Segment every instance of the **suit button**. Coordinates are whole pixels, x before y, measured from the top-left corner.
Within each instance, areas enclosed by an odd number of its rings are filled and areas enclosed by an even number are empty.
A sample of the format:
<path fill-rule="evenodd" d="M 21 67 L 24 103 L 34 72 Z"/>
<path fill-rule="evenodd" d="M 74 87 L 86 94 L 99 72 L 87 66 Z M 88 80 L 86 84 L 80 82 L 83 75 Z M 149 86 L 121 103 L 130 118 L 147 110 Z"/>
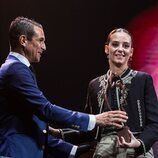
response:
<path fill-rule="evenodd" d="M 43 132 L 45 134 L 48 132 L 44 129 Z"/>

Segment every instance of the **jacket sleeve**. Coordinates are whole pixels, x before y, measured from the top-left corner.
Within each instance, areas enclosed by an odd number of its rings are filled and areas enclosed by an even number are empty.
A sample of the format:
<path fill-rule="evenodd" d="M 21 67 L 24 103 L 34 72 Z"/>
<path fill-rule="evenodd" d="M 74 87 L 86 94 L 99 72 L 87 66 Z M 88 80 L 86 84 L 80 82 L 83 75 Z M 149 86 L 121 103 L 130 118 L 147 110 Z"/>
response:
<path fill-rule="evenodd" d="M 34 114 L 40 118 L 42 120 L 47 122 L 52 123 L 55 121 L 57 122 L 66 124 L 71 126 L 81 131 L 87 131 L 88 127 L 89 119 L 89 115 L 87 114 L 66 109 L 51 103 L 43 94 L 41 90 L 38 87 L 35 79 L 31 71 L 28 67 L 23 64 L 18 62 L 11 65 L 4 76 L 5 76 L 5 80 L 6 82 L 8 95 L 14 107 L 14 108 L 18 109 L 19 112 L 26 112 Z"/>
<path fill-rule="evenodd" d="M 153 81 L 151 76 L 150 75 L 146 75 L 145 82 L 144 92 L 144 96 L 145 114 L 145 124 L 144 128 L 142 132 L 139 136 L 139 138 L 142 143 L 142 150 L 139 150 L 139 152 L 143 152 L 143 150 L 145 150 L 144 152 L 148 151 L 151 147 L 158 139 L 158 103 L 156 93 L 153 85 Z"/>
<path fill-rule="evenodd" d="M 70 155 L 70 153 L 74 145 L 70 143 L 66 142 L 63 140 L 50 135 L 48 137 L 48 146 L 47 148 L 48 156 L 53 157 L 51 156 L 58 158 L 56 157 L 61 158 L 68 158 Z"/>

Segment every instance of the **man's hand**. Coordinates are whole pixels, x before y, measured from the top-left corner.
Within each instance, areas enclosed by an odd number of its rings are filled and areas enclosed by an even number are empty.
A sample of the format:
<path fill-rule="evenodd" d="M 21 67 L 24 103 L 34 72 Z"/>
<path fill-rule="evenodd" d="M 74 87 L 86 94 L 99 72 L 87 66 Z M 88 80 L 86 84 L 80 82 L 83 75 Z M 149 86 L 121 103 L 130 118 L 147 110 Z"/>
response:
<path fill-rule="evenodd" d="M 51 135 L 58 136 L 60 135 L 60 129 L 52 128 L 50 125 L 49 127 L 49 132 Z"/>
<path fill-rule="evenodd" d="M 114 111 L 112 111 L 104 112 L 100 114 L 97 114 L 96 117 L 96 125 L 99 126 L 103 127 L 111 125 L 116 126 L 118 128 L 122 128 L 123 124 L 123 123 L 127 122 L 128 117 L 126 112 L 118 110 Z"/>

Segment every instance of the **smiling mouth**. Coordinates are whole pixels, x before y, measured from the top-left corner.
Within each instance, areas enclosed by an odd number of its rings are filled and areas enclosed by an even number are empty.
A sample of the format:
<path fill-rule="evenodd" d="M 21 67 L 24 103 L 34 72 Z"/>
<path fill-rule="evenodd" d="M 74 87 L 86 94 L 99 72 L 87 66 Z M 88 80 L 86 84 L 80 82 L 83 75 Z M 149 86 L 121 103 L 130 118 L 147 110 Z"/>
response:
<path fill-rule="evenodd" d="M 42 52 L 38 52 L 38 53 L 41 57 L 42 53 Z"/>
<path fill-rule="evenodd" d="M 125 57 L 125 55 L 123 54 L 116 54 L 117 57 Z"/>

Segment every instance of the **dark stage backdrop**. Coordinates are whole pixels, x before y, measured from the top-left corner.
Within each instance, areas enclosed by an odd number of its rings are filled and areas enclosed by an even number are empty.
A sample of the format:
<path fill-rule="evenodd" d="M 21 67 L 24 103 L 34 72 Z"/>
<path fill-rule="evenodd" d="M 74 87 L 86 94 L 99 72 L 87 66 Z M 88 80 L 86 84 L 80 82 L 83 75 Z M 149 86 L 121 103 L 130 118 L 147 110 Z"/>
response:
<path fill-rule="evenodd" d="M 0 0 L 0 64 L 3 62 L 9 51 L 8 36 L 8 29 L 10 21 L 17 16 L 24 16 L 35 19 L 43 25 L 45 32 L 47 49 L 44 53 L 40 63 L 35 65 L 37 75 L 39 84 L 40 87 L 45 94 L 53 103 L 75 110 L 83 111 L 86 100 L 86 94 L 89 81 L 94 78 L 105 73 L 108 68 L 107 60 L 104 51 L 104 44 L 108 31 L 117 27 L 122 27 L 129 28 L 134 35 L 134 39 L 137 39 L 135 43 L 136 49 L 135 55 L 140 51 L 138 42 L 143 41 L 143 39 L 138 41 L 145 31 L 140 34 L 137 33 L 143 28 L 147 28 L 150 24 L 146 21 L 142 21 L 140 25 L 138 21 L 143 18 L 146 19 L 147 14 L 143 13 L 158 5 L 157 0 L 82 0 L 5 0 Z M 142 57 L 145 54 L 135 56 L 136 63 L 132 67 L 140 69 L 144 66 L 138 63 L 141 61 L 137 59 Z M 158 20 L 158 12 L 152 13 L 155 17 L 154 21 Z M 145 40 L 141 46 L 149 44 Z M 148 15 L 148 21 L 152 22 Z M 144 38 L 148 40 L 153 39 L 152 38 Z M 150 44 L 150 48 L 152 48 L 152 41 Z M 153 23 L 156 27 L 157 24 Z M 157 34 L 154 39 L 157 38 Z"/>
<path fill-rule="evenodd" d="M 8 38 L 8 29 L 10 21 L 17 16 L 26 16 L 42 23 L 45 31 L 47 49 L 44 53 L 40 63 L 36 65 L 36 71 L 40 87 L 51 101 L 62 106 L 82 111 L 86 100 L 86 93 L 89 81 L 95 77 L 104 74 L 108 68 L 106 58 L 104 54 L 104 43 L 106 38 L 107 32 L 116 27 L 128 27 L 129 22 L 136 16 L 145 10 L 157 4 L 155 0 L 109 0 L 111 1 L 103 0 L 28 0 L 24 1 L 20 0 L 0 0 L 0 63 L 2 63 L 9 51 Z"/>

